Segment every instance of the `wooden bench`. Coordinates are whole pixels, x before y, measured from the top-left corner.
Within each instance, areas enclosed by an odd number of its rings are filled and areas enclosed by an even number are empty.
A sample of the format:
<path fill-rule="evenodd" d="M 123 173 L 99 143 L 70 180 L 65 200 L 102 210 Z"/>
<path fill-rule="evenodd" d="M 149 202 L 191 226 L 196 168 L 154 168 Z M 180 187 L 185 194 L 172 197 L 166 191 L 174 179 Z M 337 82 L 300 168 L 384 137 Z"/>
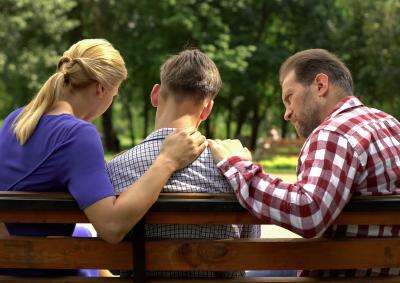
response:
<path fill-rule="evenodd" d="M 176 270 L 189 271 L 198 270 L 223 271 L 281 269 L 321 269 L 377 267 L 400 267 L 400 238 L 292 239 L 262 239 L 252 240 L 246 239 L 206 240 L 144 240 L 144 223 L 185 224 L 260 224 L 260 221 L 252 216 L 240 206 L 232 194 L 188 194 L 163 194 L 134 230 L 134 241 L 127 240 L 114 245 L 97 238 L 47 237 L 27 237 L 5 236 L 0 237 L 0 268 L 27 268 L 74 269 L 85 268 L 135 271 L 135 279 L 114 277 L 106 278 L 61 277 L 53 278 L 22 278 L 6 276 L 0 276 L 0 282 L 130 282 L 196 282 L 200 283 L 235 282 L 400 282 L 400 276 L 379 278 L 351 279 L 275 278 L 249 278 L 198 280 L 182 279 L 145 279 L 145 271 L 164 270 Z M 11 223 L 64 223 L 87 222 L 87 219 L 70 196 L 62 193 L 0 192 L 0 222 Z M 395 196 L 354 198 L 335 222 L 339 224 L 400 224 L 400 196 Z"/>

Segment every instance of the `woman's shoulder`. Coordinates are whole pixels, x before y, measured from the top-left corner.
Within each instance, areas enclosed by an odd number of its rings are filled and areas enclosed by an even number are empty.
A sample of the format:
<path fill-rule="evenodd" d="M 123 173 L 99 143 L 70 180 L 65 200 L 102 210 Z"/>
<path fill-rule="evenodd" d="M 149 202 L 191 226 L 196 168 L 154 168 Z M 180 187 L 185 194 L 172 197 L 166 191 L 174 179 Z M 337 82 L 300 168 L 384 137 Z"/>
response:
<path fill-rule="evenodd" d="M 101 142 L 100 136 L 95 125 L 77 118 L 71 115 L 62 114 L 60 115 L 44 115 L 41 119 L 34 133 L 30 139 L 29 145 L 33 147 L 40 147 L 43 143 L 50 149 L 55 150 L 59 148 L 74 147 L 75 145 L 79 145 L 83 143 L 96 144 Z"/>
<path fill-rule="evenodd" d="M 4 120 L 2 125 L 11 124 L 23 109 L 23 107 L 20 108 L 18 108 L 13 111 L 9 114 L 8 115 Z"/>
<path fill-rule="evenodd" d="M 42 118 L 42 126 L 50 128 L 54 128 L 60 131 L 65 132 L 65 134 L 74 134 L 84 132 L 88 132 L 92 133 L 94 132 L 98 133 L 96 127 L 92 124 L 69 114 L 61 114 L 57 115 L 44 115 Z"/>

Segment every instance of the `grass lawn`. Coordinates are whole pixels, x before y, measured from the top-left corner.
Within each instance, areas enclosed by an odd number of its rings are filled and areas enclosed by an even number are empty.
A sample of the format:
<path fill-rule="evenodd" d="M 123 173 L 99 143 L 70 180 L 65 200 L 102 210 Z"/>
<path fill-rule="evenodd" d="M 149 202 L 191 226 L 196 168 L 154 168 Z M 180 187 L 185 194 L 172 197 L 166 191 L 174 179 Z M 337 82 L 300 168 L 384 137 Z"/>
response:
<path fill-rule="evenodd" d="M 288 230 L 278 226 L 274 225 L 262 225 L 261 228 L 261 238 L 300 238 L 300 236 Z M 280 171 L 275 172 L 275 174 L 273 170 L 269 171 L 265 171 L 270 174 L 279 177 L 284 181 L 286 182 L 293 183 L 297 180 L 296 177 L 295 170 L 292 171 L 294 172 L 278 172 Z"/>

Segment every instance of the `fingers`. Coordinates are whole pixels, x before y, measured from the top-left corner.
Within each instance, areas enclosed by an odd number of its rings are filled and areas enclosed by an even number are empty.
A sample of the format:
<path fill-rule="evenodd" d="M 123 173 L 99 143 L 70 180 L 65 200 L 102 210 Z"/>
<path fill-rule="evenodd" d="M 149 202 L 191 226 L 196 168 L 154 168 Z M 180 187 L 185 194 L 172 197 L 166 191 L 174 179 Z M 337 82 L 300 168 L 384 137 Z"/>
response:
<path fill-rule="evenodd" d="M 214 159 L 217 163 L 222 160 L 226 158 L 228 158 L 232 156 L 238 156 L 244 159 L 248 160 L 252 160 L 251 152 L 247 148 L 243 146 L 239 140 L 237 139 L 232 140 L 228 139 L 229 140 L 208 140 L 209 146 L 213 155 Z"/>
<path fill-rule="evenodd" d="M 207 142 L 209 147 L 211 151 L 214 151 L 219 150 L 217 149 L 221 147 L 221 140 L 217 139 L 213 140 L 214 139 L 207 139 Z"/>
<path fill-rule="evenodd" d="M 243 157 L 246 159 L 251 161 L 252 159 L 252 155 L 250 151 L 247 147 L 242 148 L 244 149 L 244 152 Z"/>
<path fill-rule="evenodd" d="M 181 137 L 182 138 L 191 138 L 195 143 L 198 146 L 202 145 L 206 140 L 205 136 L 204 136 L 195 128 L 177 128 L 173 133 Z"/>
<path fill-rule="evenodd" d="M 200 133 L 196 128 L 180 128 L 175 130 L 175 133 L 179 135 L 182 135 L 182 138 L 189 138 L 193 140 L 194 144 L 194 146 L 199 147 L 200 147 L 200 153 L 208 146 L 208 142 L 205 136 Z"/>
<path fill-rule="evenodd" d="M 180 128 L 182 129 L 177 129 L 166 138 L 161 149 L 164 156 L 171 160 L 177 165 L 176 168 L 179 169 L 185 167 L 198 157 L 205 149 L 208 145 L 206 138 L 199 132 L 194 128 Z"/>
<path fill-rule="evenodd" d="M 216 145 L 217 147 L 217 143 L 216 140 L 208 139 L 207 138 L 208 145 L 211 149 L 215 147 Z"/>
<path fill-rule="evenodd" d="M 208 146 L 208 141 L 203 135 L 204 139 L 200 145 L 199 143 L 198 151 L 197 155 L 200 155 Z"/>
<path fill-rule="evenodd" d="M 205 144 L 205 147 L 207 147 L 208 143 L 206 137 L 199 132 L 197 131 L 193 133 L 192 132 L 191 136 L 194 140 L 196 144 L 197 145 L 199 146 Z"/>
<path fill-rule="evenodd" d="M 197 131 L 197 129 L 193 127 L 189 127 L 191 128 L 176 128 L 175 131 L 177 133 L 185 133 L 189 135 Z"/>

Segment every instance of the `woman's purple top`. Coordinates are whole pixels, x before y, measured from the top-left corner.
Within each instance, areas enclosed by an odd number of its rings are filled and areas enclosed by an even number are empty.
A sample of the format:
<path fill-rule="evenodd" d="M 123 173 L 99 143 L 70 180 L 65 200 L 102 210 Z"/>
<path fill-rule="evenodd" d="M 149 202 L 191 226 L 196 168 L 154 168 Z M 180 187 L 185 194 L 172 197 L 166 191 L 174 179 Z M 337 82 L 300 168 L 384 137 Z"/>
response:
<path fill-rule="evenodd" d="M 20 145 L 13 131 L 12 123 L 22 109 L 18 109 L 10 114 L 4 121 L 0 133 L 0 190 L 7 191 L 36 191 L 40 192 L 55 191 L 69 191 L 77 202 L 80 208 L 84 209 L 99 200 L 115 194 L 105 169 L 104 153 L 100 137 L 95 126 L 89 123 L 68 114 L 54 115 L 44 115 L 40 120 L 33 134 L 24 145 Z M 49 224 L 45 225 L 10 224 L 6 226 L 12 235 L 71 235 L 74 226 L 68 225 Z"/>

